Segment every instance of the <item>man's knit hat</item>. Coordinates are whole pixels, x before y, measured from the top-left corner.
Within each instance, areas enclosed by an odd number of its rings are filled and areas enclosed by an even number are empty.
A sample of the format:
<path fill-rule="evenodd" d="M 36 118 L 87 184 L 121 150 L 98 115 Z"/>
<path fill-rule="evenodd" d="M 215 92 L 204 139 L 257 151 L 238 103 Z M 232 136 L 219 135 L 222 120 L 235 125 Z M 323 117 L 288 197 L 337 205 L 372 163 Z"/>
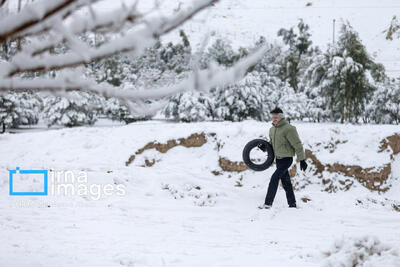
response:
<path fill-rule="evenodd" d="M 275 117 L 284 118 L 284 114 L 282 110 L 278 107 L 277 107 L 270 112 L 270 113 L 272 117 Z"/>

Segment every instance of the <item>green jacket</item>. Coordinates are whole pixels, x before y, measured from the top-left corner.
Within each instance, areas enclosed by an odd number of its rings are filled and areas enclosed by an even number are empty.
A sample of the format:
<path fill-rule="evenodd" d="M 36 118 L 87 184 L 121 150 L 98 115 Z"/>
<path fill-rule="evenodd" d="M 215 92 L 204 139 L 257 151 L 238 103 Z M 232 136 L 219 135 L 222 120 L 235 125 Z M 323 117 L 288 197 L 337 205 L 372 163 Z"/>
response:
<path fill-rule="evenodd" d="M 292 125 L 287 122 L 286 119 L 282 119 L 276 126 L 271 127 L 269 133 L 270 143 L 274 150 L 275 156 L 279 159 L 285 157 L 292 157 L 296 154 L 298 160 L 305 160 L 305 153 L 300 139 L 295 126 Z"/>

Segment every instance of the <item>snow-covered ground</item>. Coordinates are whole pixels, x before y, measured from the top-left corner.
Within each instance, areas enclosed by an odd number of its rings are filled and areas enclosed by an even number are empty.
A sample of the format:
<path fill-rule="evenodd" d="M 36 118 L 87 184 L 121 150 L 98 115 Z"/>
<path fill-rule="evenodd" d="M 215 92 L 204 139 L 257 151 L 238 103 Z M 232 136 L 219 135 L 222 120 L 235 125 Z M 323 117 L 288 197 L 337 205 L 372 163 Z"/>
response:
<path fill-rule="evenodd" d="M 236 123 L 226 122 L 182 124 L 149 121 L 124 126 L 84 127 L 0 135 L 0 266 L 259 266 L 350 266 L 359 259 L 360 266 L 400 266 L 400 214 L 394 207 L 400 207 L 400 154 L 391 158 L 391 148 L 378 152 L 381 140 L 400 131 L 398 126 L 319 124 L 294 122 L 304 143 L 323 164 L 359 165 L 364 168 L 373 167 L 379 168 L 391 162 L 392 173 L 384 184 L 391 188 L 384 194 L 370 191 L 353 178 L 326 172 L 322 172 L 322 178 L 314 174 L 315 166 L 309 161 L 310 168 L 304 173 L 297 174 L 293 179 L 294 185 L 305 185 L 297 188 L 296 195 L 299 209 L 288 209 L 283 188 L 279 190 L 272 210 L 260 210 L 256 207 L 263 202 L 273 166 L 263 172 L 244 171 L 239 173 L 222 170 L 218 159 L 223 158 L 233 162 L 240 161 L 243 146 L 252 139 L 266 136 L 270 124 L 251 121 Z M 9 171 L 18 167 L 27 170 L 50 170 L 50 175 L 70 170 L 76 176 L 86 172 L 87 180 L 79 185 L 94 184 L 101 186 L 101 199 L 98 186 L 79 196 L 51 194 L 47 196 L 9 196 Z M 336 180 L 338 187 L 346 179 L 354 182 L 348 191 L 326 192 L 321 178 Z M 163 154 L 153 148 L 139 151 L 133 160 L 132 155 L 151 141 L 163 144 L 170 140 L 170 149 Z M 199 134 L 195 148 L 187 141 L 188 147 L 172 144 L 172 140 L 188 137 L 195 133 Z M 42 179 L 24 180 L 30 189 L 42 183 Z M 105 185 L 117 190 L 110 195 L 105 195 Z M 50 179 L 49 188 L 58 182 Z"/>

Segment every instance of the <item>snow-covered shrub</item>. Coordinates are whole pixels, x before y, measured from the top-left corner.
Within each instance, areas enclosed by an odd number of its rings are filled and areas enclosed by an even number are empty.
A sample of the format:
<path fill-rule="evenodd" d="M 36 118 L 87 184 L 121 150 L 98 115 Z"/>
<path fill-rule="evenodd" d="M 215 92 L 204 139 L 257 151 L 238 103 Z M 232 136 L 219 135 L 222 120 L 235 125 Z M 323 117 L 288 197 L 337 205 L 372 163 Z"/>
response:
<path fill-rule="evenodd" d="M 50 97 L 46 99 L 43 115 L 46 122 L 49 127 L 53 125 L 61 125 L 69 127 L 79 126 L 86 125 L 91 125 L 95 123 L 97 119 L 97 115 L 99 114 L 101 109 L 101 105 L 99 102 L 99 98 L 84 92 L 73 92 L 69 94 L 69 98 L 61 97 Z"/>
<path fill-rule="evenodd" d="M 377 89 L 374 93 L 372 100 L 367 106 L 366 111 L 366 117 L 377 123 L 391 123 L 400 124 L 400 79 L 395 82 L 379 83 Z"/>
<path fill-rule="evenodd" d="M 218 119 L 234 121 L 240 121 L 252 118 L 258 120 L 264 120 L 265 118 L 264 109 L 265 111 L 264 105 L 265 95 L 261 77 L 256 74 L 250 73 L 241 81 L 239 83 L 233 84 L 223 88 L 218 88 L 215 95 L 216 99 L 216 105 L 215 114 Z"/>
<path fill-rule="evenodd" d="M 181 93 L 171 98 L 169 102 L 165 108 L 164 108 L 163 112 L 167 118 L 171 118 L 177 121 L 187 122 L 191 122 L 202 121 L 213 119 L 214 106 L 214 102 L 209 96 L 203 93 L 195 91 L 188 91 L 190 92 Z"/>
<path fill-rule="evenodd" d="M 307 97 L 304 93 L 300 92 L 296 93 L 293 88 L 286 83 L 281 83 L 279 88 L 275 89 L 276 105 L 282 109 L 286 115 L 287 118 L 299 120 L 303 119 L 307 113 L 307 107 L 308 101 Z M 272 108 L 265 112 L 269 116 L 269 112 Z"/>
<path fill-rule="evenodd" d="M 106 100 L 102 105 L 102 114 L 109 118 L 113 120 L 120 121 L 124 121 L 122 122 L 129 123 L 134 122 L 140 120 L 145 120 L 150 119 L 149 117 L 136 115 L 132 114 L 127 106 L 120 103 L 121 102 L 114 98 L 113 98 Z"/>
<path fill-rule="evenodd" d="M 260 73 L 255 71 L 250 73 L 240 82 L 226 87 L 217 89 L 215 96 L 216 109 L 215 110 L 216 118 L 224 120 L 239 121 L 247 119 L 253 119 L 263 121 L 271 119 L 270 114 L 271 110 L 278 106 L 283 110 L 288 118 L 293 119 L 302 119 L 305 115 L 307 103 L 307 99 L 305 94 L 300 92 L 296 93 L 286 82 L 282 82 L 279 78 L 271 76 L 265 73 Z"/>
<path fill-rule="evenodd" d="M 364 267 L 383 266 L 387 267 L 392 266 L 398 266 L 400 260 L 400 256 L 397 250 L 383 243 L 376 237 L 368 236 L 357 238 L 344 238 L 336 240 L 333 246 L 329 249 L 323 252 L 324 262 L 324 266 L 329 267 L 335 267 L 339 266 L 346 267 Z"/>
<path fill-rule="evenodd" d="M 8 127 L 17 127 L 20 125 L 30 125 L 38 123 L 40 110 L 42 109 L 42 102 L 37 94 L 26 92 L 21 93 L 8 93 L 0 96 L 0 123 L 4 123 Z"/>

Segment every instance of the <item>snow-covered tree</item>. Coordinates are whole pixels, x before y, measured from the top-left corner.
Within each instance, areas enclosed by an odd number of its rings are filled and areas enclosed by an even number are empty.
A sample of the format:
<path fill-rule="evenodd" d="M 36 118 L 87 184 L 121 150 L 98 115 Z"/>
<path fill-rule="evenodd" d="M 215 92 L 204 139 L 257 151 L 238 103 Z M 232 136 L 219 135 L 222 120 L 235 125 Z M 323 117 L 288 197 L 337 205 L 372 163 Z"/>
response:
<path fill-rule="evenodd" d="M 241 81 L 223 88 L 218 88 L 216 91 L 216 107 L 215 114 L 218 119 L 234 121 L 240 121 L 251 118 L 259 120 L 264 120 L 264 97 L 262 81 L 259 75 L 250 73 Z"/>
<path fill-rule="evenodd" d="M 248 51 L 244 48 L 239 48 L 237 52 L 233 49 L 231 44 L 228 40 L 222 39 L 217 39 L 208 49 L 206 53 L 203 53 L 201 60 L 201 67 L 206 68 L 212 63 L 216 63 L 222 66 L 229 67 L 236 63 L 240 59 L 245 57 L 248 55 Z"/>
<path fill-rule="evenodd" d="M 275 43 L 273 44 L 268 44 L 264 36 L 263 38 L 262 36 L 256 41 L 255 48 L 262 47 L 266 47 L 266 51 L 264 55 L 258 64 L 254 67 L 253 71 L 261 72 L 266 73 L 270 76 L 274 76 L 279 77 L 283 60 L 284 60 L 283 53 L 283 48 L 279 45 Z"/>
<path fill-rule="evenodd" d="M 305 24 L 301 18 L 296 28 L 285 29 L 283 28 L 278 31 L 278 36 L 282 37 L 284 44 L 288 46 L 288 50 L 284 51 L 284 55 L 282 61 L 279 76 L 282 81 L 288 81 L 289 85 L 296 91 L 300 90 L 299 89 L 299 85 L 304 68 L 304 65 L 308 65 L 307 59 L 314 53 L 319 52 L 318 48 L 312 48 L 311 34 L 309 32 L 309 25 Z"/>
<path fill-rule="evenodd" d="M 18 12 L 8 10 L 8 1 L 0 1 L 0 46 L 18 40 L 25 40 L 17 52 L 9 57 L 1 60 L 0 65 L 0 93 L 33 90 L 62 94 L 67 97 L 66 91 L 82 91 L 102 95 L 107 98 L 113 97 L 122 101 L 131 103 L 130 107 L 142 107 L 147 100 L 163 98 L 187 90 L 201 90 L 206 91 L 216 86 L 222 86 L 236 81 L 242 78 L 248 68 L 256 64 L 264 51 L 259 51 L 234 64 L 231 69 L 221 68 L 205 69 L 188 74 L 184 80 L 173 86 L 148 89 L 135 88 L 121 92 L 120 88 L 114 86 L 108 83 L 98 83 L 93 79 L 80 75 L 65 75 L 64 70 L 82 66 L 123 53 L 133 57 L 140 57 L 145 53 L 146 49 L 155 45 L 160 37 L 173 31 L 201 11 L 219 1 L 217 0 L 194 0 L 190 3 L 181 4 L 177 10 L 160 10 L 156 3 L 151 12 L 142 12 L 139 8 L 137 1 L 130 5 L 123 4 L 113 9 L 102 11 L 97 4 L 100 0 L 43 0 L 30 2 Z M 180 71 L 179 67 L 182 60 L 173 56 L 175 52 L 172 47 L 167 47 L 161 57 L 168 62 L 167 68 Z M 101 43 L 90 44 L 84 41 L 81 36 L 104 36 Z M 58 75 L 45 75 L 35 76 L 36 72 L 45 74 L 56 70 Z M 140 108 L 136 108 L 134 112 L 140 112 Z M 30 73 L 29 79 L 25 76 Z"/>
<path fill-rule="evenodd" d="M 126 123 L 129 123 L 141 120 L 147 120 L 151 118 L 151 117 L 137 115 L 132 112 L 131 111 L 127 105 L 122 103 L 117 99 L 113 98 L 112 98 L 105 100 L 102 105 L 101 114 L 105 116 L 110 119 L 117 121 L 122 121 Z"/>
<path fill-rule="evenodd" d="M 291 88 L 287 82 L 283 82 L 277 77 L 271 76 L 266 73 L 253 71 L 246 76 L 242 81 L 224 88 L 218 88 L 214 93 L 215 103 L 215 115 L 217 119 L 236 121 L 241 121 L 247 119 L 254 119 L 262 121 L 271 120 L 270 111 L 278 106 L 282 108 L 289 119 L 303 119 L 306 114 L 307 98 L 305 94 L 301 92 L 296 93 L 293 88 Z"/>
<path fill-rule="evenodd" d="M 45 121 L 49 127 L 53 125 L 62 125 L 68 127 L 80 126 L 85 125 L 90 125 L 96 122 L 98 114 L 101 112 L 101 106 L 98 97 L 85 92 L 70 92 L 68 98 L 62 97 L 50 97 L 45 100 L 44 108 L 43 112 Z"/>
<path fill-rule="evenodd" d="M 395 81 L 389 81 L 385 83 L 379 83 L 378 87 L 373 96 L 371 100 L 368 104 L 366 110 L 366 117 L 374 122 L 379 123 L 391 123 L 400 124 L 400 80 L 398 79 Z"/>
<path fill-rule="evenodd" d="M 295 120 L 301 120 L 307 116 L 308 112 L 307 108 L 309 108 L 307 96 L 302 92 L 295 92 L 293 88 L 288 84 L 282 83 L 282 86 L 276 90 L 276 106 L 280 107 L 285 113 L 287 118 Z"/>
<path fill-rule="evenodd" d="M 181 43 L 175 44 L 170 42 L 166 45 L 161 47 L 159 52 L 161 61 L 165 64 L 162 64 L 163 70 L 167 70 L 174 71 L 179 74 L 190 69 L 191 51 L 191 47 L 188 38 L 183 30 L 180 31 Z"/>
<path fill-rule="evenodd" d="M 106 82 L 116 87 L 121 86 L 125 81 L 129 79 L 129 77 L 132 73 L 130 64 L 129 59 L 125 56 L 121 55 L 117 55 L 112 57 L 101 60 L 102 61 L 95 62 L 89 65 L 89 69 L 87 75 L 94 77 L 98 83 Z"/>
<path fill-rule="evenodd" d="M 329 111 L 331 120 L 334 121 L 340 119 L 341 122 L 348 121 L 358 121 L 364 110 L 366 103 L 370 98 L 374 90 L 374 78 L 381 79 L 382 75 L 376 72 L 383 70 L 378 64 L 374 63 L 361 42 L 358 35 L 349 24 L 343 24 L 337 44 L 328 48 L 327 52 L 322 55 L 317 55 L 306 71 L 304 78 L 304 83 L 306 88 L 306 92 L 313 100 L 318 96 L 323 96 L 325 100 L 321 99 L 317 101 L 324 105 Z"/>
<path fill-rule="evenodd" d="M 163 111 L 163 112 L 167 118 L 171 118 L 177 121 L 188 122 L 195 122 L 209 120 L 213 119 L 214 117 L 215 104 L 213 100 L 209 95 L 196 91 L 190 91 L 181 93 L 171 98 L 168 104 Z"/>
<path fill-rule="evenodd" d="M 17 127 L 21 125 L 32 125 L 38 123 L 39 118 L 39 114 L 42 108 L 42 101 L 36 94 L 27 92 L 21 93 L 11 93 L 0 95 L 0 124 L 4 124 L 8 128 L 12 127 L 13 128 Z"/>

